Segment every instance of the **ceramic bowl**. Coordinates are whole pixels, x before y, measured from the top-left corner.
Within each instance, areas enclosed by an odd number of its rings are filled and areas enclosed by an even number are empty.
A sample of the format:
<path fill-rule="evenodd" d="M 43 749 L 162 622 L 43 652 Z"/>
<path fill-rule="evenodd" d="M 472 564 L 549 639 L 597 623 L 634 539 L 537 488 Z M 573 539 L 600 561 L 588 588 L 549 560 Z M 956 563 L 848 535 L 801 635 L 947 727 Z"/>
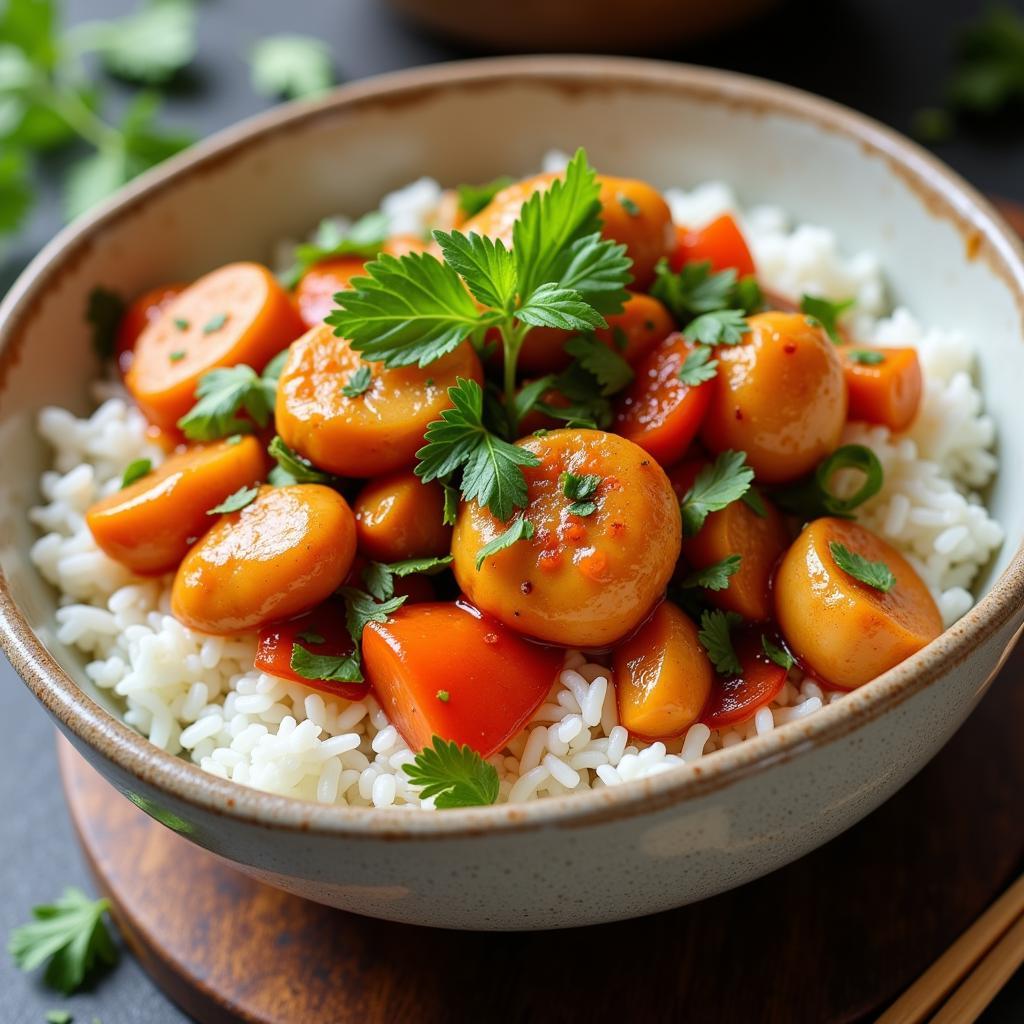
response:
<path fill-rule="evenodd" d="M 224 132 L 143 178 L 53 240 L 22 276 L 0 308 L 0 637 L 13 664 L 68 738 L 115 787 L 163 821 L 256 877 L 303 896 L 363 914 L 449 928 L 528 929 L 580 925 L 661 911 L 735 887 L 800 856 L 853 824 L 899 788 L 937 752 L 980 699 L 1022 625 L 1024 589 L 1024 409 L 1018 386 L 1024 375 L 1024 268 L 1020 246 L 982 197 L 927 153 L 865 117 L 799 92 L 735 74 L 624 59 L 512 58 L 439 66 L 352 84 L 315 103 L 279 109 Z M 671 773 L 616 787 L 522 805 L 423 813 L 319 805 L 260 793 L 214 777 L 159 750 L 120 722 L 83 673 L 81 657 L 57 643 L 53 626 L 55 595 L 28 563 L 33 531 L 25 516 L 49 456 L 32 427 L 38 408 L 51 402 L 85 412 L 88 383 L 97 370 L 80 312 L 92 287 L 101 282 L 131 294 L 163 281 L 189 279 L 229 259 L 270 258 L 274 240 L 306 231 L 328 212 L 356 213 L 375 206 L 382 193 L 424 174 L 451 184 L 533 171 L 545 150 L 582 145 L 602 172 L 645 178 L 662 187 L 716 178 L 731 181 L 746 202 L 777 202 L 802 219 L 831 226 L 850 250 L 872 249 L 883 259 L 893 297 L 933 323 L 961 328 L 979 343 L 980 381 L 999 431 L 1002 472 L 988 496 L 1008 539 L 979 582 L 980 601 L 961 621 L 916 656 L 820 713 Z"/>

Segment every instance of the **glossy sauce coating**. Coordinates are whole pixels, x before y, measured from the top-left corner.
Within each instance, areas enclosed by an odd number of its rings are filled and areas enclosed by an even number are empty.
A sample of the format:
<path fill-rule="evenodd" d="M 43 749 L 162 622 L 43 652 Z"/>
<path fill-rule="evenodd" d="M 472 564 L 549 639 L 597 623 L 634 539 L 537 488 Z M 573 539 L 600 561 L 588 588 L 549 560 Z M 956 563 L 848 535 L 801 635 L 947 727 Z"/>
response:
<path fill-rule="evenodd" d="M 98 546 L 107 554 L 139 575 L 158 575 L 175 569 L 198 538 L 206 532 L 212 521 L 207 512 L 240 488 L 259 482 L 266 473 L 266 459 L 263 448 L 254 437 L 248 436 L 235 443 L 221 442 L 192 448 L 185 452 L 172 455 L 151 473 L 94 504 L 86 513 L 86 522 Z"/>
<path fill-rule="evenodd" d="M 910 656 L 943 632 L 942 618 L 932 596 L 914 569 L 891 545 L 852 521 L 823 517 L 807 525 L 782 560 L 774 582 L 775 616 L 793 653 L 815 674 L 834 686 L 846 689 L 857 688 Z M 874 562 L 884 562 L 897 579 L 894 587 L 884 593 L 856 579 L 837 566 L 830 549 L 830 542 L 842 543 L 848 550 Z"/>
<path fill-rule="evenodd" d="M 769 705 L 785 686 L 788 670 L 772 661 L 764 651 L 764 637 L 778 646 L 778 638 L 772 630 L 755 625 L 732 631 L 732 643 L 742 671 L 739 676 L 725 676 L 716 674 L 708 701 L 701 715 L 701 721 L 713 729 L 721 729 L 737 725 L 752 718 L 760 708 Z"/>
<path fill-rule="evenodd" d="M 501 748 L 528 723 L 549 691 L 562 664 L 562 651 L 530 643 L 469 605 L 462 602 L 420 604 L 399 608 L 386 623 L 369 622 L 363 634 L 364 669 L 380 705 L 413 751 L 429 745 L 434 734 L 472 747 L 485 758 Z"/>
<path fill-rule="evenodd" d="M 134 357 L 134 348 L 139 336 L 148 324 L 158 319 L 164 311 L 187 286 L 184 282 L 165 285 L 161 285 L 147 291 L 139 296 L 127 306 L 119 323 L 115 343 L 115 357 L 119 371 L 123 377 L 130 367 Z"/>
<path fill-rule="evenodd" d="M 674 604 L 665 600 L 633 636 L 615 649 L 613 663 L 619 721 L 632 735 L 648 739 L 661 739 L 679 736 L 698 719 L 711 691 L 714 670 L 699 640 L 697 625 Z"/>
<path fill-rule="evenodd" d="M 437 482 L 425 483 L 411 471 L 400 472 L 372 480 L 360 491 L 354 502 L 359 550 L 374 560 L 387 563 L 409 559 L 446 556 L 450 551 L 452 528 L 443 524 L 444 492 Z"/>
<path fill-rule="evenodd" d="M 277 488 L 264 486 L 255 500 L 239 512 L 223 515 L 182 561 L 172 585 L 172 612 L 180 621 L 200 631 L 220 635 L 237 633 L 300 614 L 325 601 L 341 584 L 351 567 L 356 546 L 354 517 L 345 499 L 332 489 L 316 484 L 301 484 Z"/>
<path fill-rule="evenodd" d="M 600 430 L 559 430 L 516 442 L 541 458 L 540 466 L 523 468 L 528 487 L 528 504 L 524 514 L 536 528 L 532 540 L 522 540 L 486 559 L 478 571 L 475 565 L 479 549 L 505 532 L 507 526 L 474 502 L 461 502 L 453 539 L 454 573 L 462 589 L 476 605 L 525 635 L 568 646 L 594 647 L 609 644 L 629 633 L 643 620 L 663 594 L 680 552 L 680 511 L 670 484 L 658 463 L 628 440 Z M 587 517 L 571 514 L 560 477 L 566 472 L 601 476 L 595 498 L 597 509 Z"/>
<path fill-rule="evenodd" d="M 799 314 L 771 312 L 749 317 L 750 330 L 738 345 L 719 345 L 714 352 L 719 364 L 718 376 L 710 383 L 710 401 L 700 435 L 710 451 L 743 450 L 760 483 L 779 483 L 797 479 L 810 471 L 838 446 L 847 411 L 847 393 L 842 366 L 834 345 L 821 330 Z"/>
<path fill-rule="evenodd" d="M 342 476 L 369 477 L 412 466 L 427 426 L 451 405 L 446 391 L 460 377 L 482 382 L 482 369 L 469 343 L 423 369 L 414 366 L 386 370 L 380 363 L 365 363 L 344 339 L 336 337 L 328 326 L 322 324 L 311 329 L 292 345 L 278 384 L 276 408 L 277 430 L 286 443 L 319 467 Z M 357 397 L 346 397 L 341 388 L 361 365 L 369 366 L 373 375 L 369 388 Z"/>
<path fill-rule="evenodd" d="M 850 354 L 859 350 L 853 346 L 842 346 L 839 350 L 842 361 L 849 397 L 849 419 L 884 425 L 896 433 L 905 430 L 913 423 L 920 406 L 923 390 L 923 378 L 916 350 L 912 348 L 881 348 L 866 350 L 881 357 L 882 361 L 877 363 L 864 363 Z"/>
<path fill-rule="evenodd" d="M 147 325 L 138 338 L 125 384 L 149 419 L 163 428 L 171 428 L 193 406 L 198 379 L 212 368 L 246 363 L 259 373 L 268 361 L 301 333 L 303 326 L 287 295 L 268 268 L 254 263 L 236 263 L 220 267 L 194 282 L 163 309 L 162 315 Z"/>

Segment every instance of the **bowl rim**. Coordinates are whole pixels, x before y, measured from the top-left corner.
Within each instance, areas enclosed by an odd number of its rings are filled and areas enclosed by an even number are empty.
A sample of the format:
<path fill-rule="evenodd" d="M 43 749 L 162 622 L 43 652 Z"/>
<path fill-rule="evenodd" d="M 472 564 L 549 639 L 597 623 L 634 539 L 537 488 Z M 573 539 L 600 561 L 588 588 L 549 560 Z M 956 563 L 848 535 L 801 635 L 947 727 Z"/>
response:
<path fill-rule="evenodd" d="M 13 600 L 8 581 L 0 570 L 0 647 L 37 698 L 80 743 L 93 747 L 107 763 L 187 806 L 265 828 L 369 839 L 450 839 L 555 827 L 582 828 L 653 812 L 715 794 L 766 768 L 828 745 L 902 703 L 963 662 L 973 649 L 1008 625 L 1024 604 L 1024 543 L 987 592 L 968 613 L 923 650 L 871 682 L 803 720 L 792 722 L 689 766 L 625 784 L 518 804 L 446 810 L 443 814 L 415 814 L 415 808 L 368 808 L 330 805 L 259 791 L 205 772 L 199 766 L 161 750 L 88 697 L 48 651 Z M 824 132 L 852 139 L 873 156 L 881 157 L 920 197 L 933 216 L 952 221 L 970 252 L 1007 283 L 1024 318 L 1024 246 L 984 197 L 930 153 L 888 127 L 832 101 L 787 86 L 740 73 L 638 58 L 548 55 L 467 60 L 388 73 L 341 86 L 321 98 L 279 107 L 236 123 L 133 181 L 106 203 L 57 233 L 21 274 L 0 304 L 0 385 L 37 296 L 108 226 L 126 218 L 149 198 L 173 188 L 180 179 L 234 157 L 269 135 L 331 116 L 343 108 L 415 104 L 446 90 L 514 85 L 529 81 L 565 91 L 622 89 L 681 94 L 698 101 L 797 118 Z"/>

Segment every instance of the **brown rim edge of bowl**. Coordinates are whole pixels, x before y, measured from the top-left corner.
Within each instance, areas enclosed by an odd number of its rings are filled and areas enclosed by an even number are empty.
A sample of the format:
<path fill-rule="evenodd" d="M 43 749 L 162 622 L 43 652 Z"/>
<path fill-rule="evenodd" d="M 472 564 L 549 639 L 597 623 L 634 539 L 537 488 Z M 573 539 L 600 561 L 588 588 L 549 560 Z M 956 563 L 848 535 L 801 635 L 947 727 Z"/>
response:
<path fill-rule="evenodd" d="M 98 705 L 79 688 L 40 641 L 15 604 L 6 579 L 0 572 L 0 645 L 31 690 L 65 728 L 124 771 L 188 804 L 264 827 L 381 839 L 457 838 L 546 827 L 585 827 L 644 813 L 711 794 L 769 766 L 834 741 L 903 702 L 964 660 L 973 648 L 1005 626 L 1024 603 L 1024 545 L 989 590 L 966 615 L 921 652 L 845 698 L 802 720 L 721 752 L 711 761 L 624 785 L 514 805 L 449 810 L 437 815 L 405 810 L 326 805 L 258 791 L 204 772 L 198 766 L 160 750 Z M 136 180 L 99 209 L 61 231 L 26 268 L 0 306 L 0 379 L 17 350 L 17 336 L 37 295 L 70 259 L 83 256 L 97 230 L 131 215 L 136 206 L 173 185 L 181 177 L 208 169 L 254 145 L 258 136 L 303 125 L 347 107 L 416 104 L 446 90 L 474 87 L 502 87 L 524 79 L 561 91 L 633 90 L 680 93 L 712 103 L 768 114 L 775 112 L 811 122 L 822 131 L 851 138 L 905 180 L 932 215 L 952 221 L 968 248 L 1008 283 L 1024 316 L 1024 249 L 987 200 L 925 150 L 870 118 L 804 92 L 742 74 L 632 58 L 547 56 L 486 58 L 391 73 L 343 86 L 322 99 L 278 108 L 229 127 Z"/>

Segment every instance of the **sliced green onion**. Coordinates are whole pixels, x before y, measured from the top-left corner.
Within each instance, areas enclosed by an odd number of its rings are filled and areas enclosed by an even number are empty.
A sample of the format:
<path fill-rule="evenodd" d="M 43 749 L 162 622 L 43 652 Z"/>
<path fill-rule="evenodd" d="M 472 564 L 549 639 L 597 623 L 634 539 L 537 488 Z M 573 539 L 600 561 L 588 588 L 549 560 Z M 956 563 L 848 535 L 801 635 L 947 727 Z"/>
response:
<path fill-rule="evenodd" d="M 811 477 L 788 487 L 781 488 L 772 495 L 779 505 L 788 512 L 809 519 L 825 515 L 851 519 L 853 511 L 880 491 L 884 478 L 882 466 L 874 452 L 863 445 L 852 444 L 840 447 L 820 463 Z M 862 472 L 864 479 L 859 489 L 849 498 L 840 497 L 829 488 L 835 474 L 846 469 Z"/>

